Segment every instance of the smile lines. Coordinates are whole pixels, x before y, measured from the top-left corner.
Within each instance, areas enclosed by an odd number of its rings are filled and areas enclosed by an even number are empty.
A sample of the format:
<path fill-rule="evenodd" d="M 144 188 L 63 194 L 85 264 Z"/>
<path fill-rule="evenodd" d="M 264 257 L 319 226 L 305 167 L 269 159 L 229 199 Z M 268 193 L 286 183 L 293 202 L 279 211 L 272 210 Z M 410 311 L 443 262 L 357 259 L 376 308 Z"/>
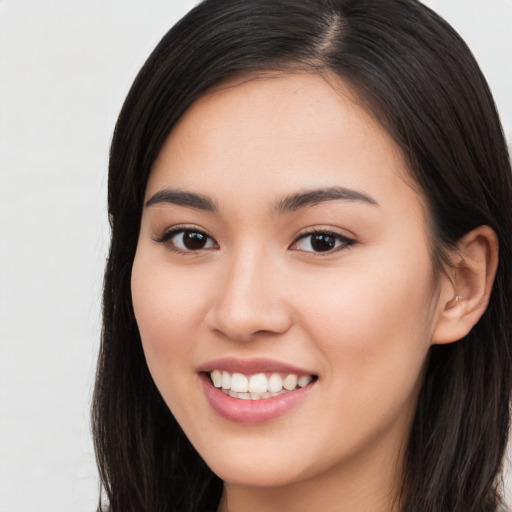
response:
<path fill-rule="evenodd" d="M 210 372 L 210 377 L 213 385 L 231 397 L 248 400 L 256 400 L 269 398 L 290 392 L 296 389 L 304 387 L 313 381 L 314 377 L 310 375 L 282 374 L 276 373 L 268 374 L 262 373 L 254 374 L 249 376 L 241 373 L 231 373 L 227 371 L 215 370 Z"/>

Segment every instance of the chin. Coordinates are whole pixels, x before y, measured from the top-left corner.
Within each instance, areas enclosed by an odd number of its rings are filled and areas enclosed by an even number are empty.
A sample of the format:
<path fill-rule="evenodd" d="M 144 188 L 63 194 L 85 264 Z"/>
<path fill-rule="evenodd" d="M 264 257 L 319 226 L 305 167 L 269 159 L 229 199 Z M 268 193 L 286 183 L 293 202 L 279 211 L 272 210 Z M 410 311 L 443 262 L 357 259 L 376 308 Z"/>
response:
<path fill-rule="evenodd" d="M 272 460 L 263 465 L 249 462 L 239 462 L 228 463 L 224 462 L 217 465 L 210 465 L 210 469 L 225 482 L 232 485 L 247 487 L 260 487 L 264 488 L 277 487 L 281 487 L 295 483 L 303 479 L 300 474 L 290 472 L 290 467 L 285 467 L 281 465 L 275 465 Z"/>

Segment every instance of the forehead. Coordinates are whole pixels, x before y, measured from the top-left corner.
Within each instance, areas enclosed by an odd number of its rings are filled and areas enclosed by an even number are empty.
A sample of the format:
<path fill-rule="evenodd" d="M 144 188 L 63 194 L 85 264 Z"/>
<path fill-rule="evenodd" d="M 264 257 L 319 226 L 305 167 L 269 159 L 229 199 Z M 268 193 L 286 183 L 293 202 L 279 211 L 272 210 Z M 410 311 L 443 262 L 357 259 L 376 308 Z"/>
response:
<path fill-rule="evenodd" d="M 320 186 L 344 186 L 354 188 L 381 188 L 381 195 L 391 195 L 411 180 L 402 152 L 392 138 L 362 104 L 357 95 L 337 77 L 307 73 L 284 74 L 272 72 L 238 77 L 222 83 L 208 91 L 188 109 L 172 131 L 155 163 L 148 185 L 147 196 L 161 186 L 192 188 L 201 193 L 210 194 L 212 187 L 221 192 L 222 184 L 238 186 L 241 194 L 247 184 L 253 192 L 265 187 L 266 194 L 285 195 L 299 188 L 308 189 Z"/>

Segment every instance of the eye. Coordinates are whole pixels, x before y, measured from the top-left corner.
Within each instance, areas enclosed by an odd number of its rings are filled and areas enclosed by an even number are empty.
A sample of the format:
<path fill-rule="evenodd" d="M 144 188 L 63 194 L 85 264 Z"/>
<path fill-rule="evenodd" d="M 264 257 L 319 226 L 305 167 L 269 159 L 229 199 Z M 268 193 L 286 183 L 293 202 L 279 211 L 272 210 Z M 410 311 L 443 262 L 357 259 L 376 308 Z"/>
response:
<path fill-rule="evenodd" d="M 179 228 L 166 232 L 157 242 L 164 244 L 172 251 L 183 253 L 188 253 L 217 248 L 217 243 L 208 235 L 202 231 L 195 229 L 187 229 Z"/>
<path fill-rule="evenodd" d="M 314 231 L 300 236 L 296 242 L 291 247 L 292 249 L 306 252 L 321 253 L 335 252 L 337 250 L 354 244 L 355 241 L 338 233 L 335 233 L 327 231 Z"/>

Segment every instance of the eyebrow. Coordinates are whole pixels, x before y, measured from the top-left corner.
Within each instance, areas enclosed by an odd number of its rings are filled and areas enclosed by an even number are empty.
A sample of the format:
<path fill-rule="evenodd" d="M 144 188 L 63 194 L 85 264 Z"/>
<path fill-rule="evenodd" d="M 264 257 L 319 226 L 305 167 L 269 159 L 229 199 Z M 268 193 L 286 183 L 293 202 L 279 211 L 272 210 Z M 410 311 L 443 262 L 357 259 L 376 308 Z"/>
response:
<path fill-rule="evenodd" d="M 372 197 L 365 193 L 343 187 L 331 187 L 321 189 L 309 190 L 291 195 L 277 202 L 274 209 L 281 214 L 288 213 L 326 202 L 340 200 L 347 201 L 360 202 L 375 206 L 379 206 L 378 202 Z"/>
<path fill-rule="evenodd" d="M 201 194 L 183 191 L 176 189 L 164 189 L 156 193 L 145 203 L 145 207 L 149 207 L 158 204 L 171 204 L 212 212 L 218 212 L 218 205 L 210 198 Z"/>
<path fill-rule="evenodd" d="M 379 206 L 376 200 L 368 194 L 343 187 L 331 187 L 320 189 L 308 190 L 290 195 L 277 202 L 274 206 L 274 211 L 280 214 L 288 213 L 326 202 L 340 200 L 366 203 L 375 206 Z M 218 212 L 219 209 L 215 201 L 207 196 L 201 194 L 174 189 L 163 189 L 154 194 L 145 204 L 145 208 L 158 204 L 170 204 L 197 209 L 214 213 Z"/>

